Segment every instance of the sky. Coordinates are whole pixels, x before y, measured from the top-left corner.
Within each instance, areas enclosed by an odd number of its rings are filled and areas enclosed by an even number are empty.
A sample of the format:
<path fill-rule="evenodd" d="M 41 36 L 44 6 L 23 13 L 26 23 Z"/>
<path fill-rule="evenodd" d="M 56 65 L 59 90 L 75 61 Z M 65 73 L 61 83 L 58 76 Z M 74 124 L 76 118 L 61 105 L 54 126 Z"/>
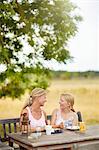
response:
<path fill-rule="evenodd" d="M 83 21 L 79 23 L 78 28 L 78 32 L 74 38 L 70 40 L 69 47 L 70 54 L 74 57 L 73 61 L 68 63 L 69 64 L 63 65 L 56 64 L 56 66 L 53 66 L 52 64 L 52 69 L 59 70 L 76 71 L 99 71 L 99 45 L 98 41 L 99 37 L 99 0 L 70 0 L 74 3 L 79 7 L 80 7 L 80 11 L 79 12 L 82 17 L 83 17 Z"/>

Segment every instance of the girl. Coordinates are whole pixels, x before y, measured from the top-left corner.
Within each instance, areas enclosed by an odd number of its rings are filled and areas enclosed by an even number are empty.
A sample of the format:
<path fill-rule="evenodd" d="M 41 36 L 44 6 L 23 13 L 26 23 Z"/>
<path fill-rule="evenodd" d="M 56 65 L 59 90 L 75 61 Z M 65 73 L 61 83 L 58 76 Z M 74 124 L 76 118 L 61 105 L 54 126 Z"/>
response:
<path fill-rule="evenodd" d="M 63 128 L 65 125 L 65 127 L 70 126 L 77 126 L 78 124 L 78 117 L 76 113 L 72 110 L 73 108 L 74 101 L 74 97 L 70 94 L 61 94 L 59 104 L 60 104 L 60 108 L 59 109 L 55 109 L 52 114 L 51 125 L 55 128 L 60 127 L 58 128 Z"/>

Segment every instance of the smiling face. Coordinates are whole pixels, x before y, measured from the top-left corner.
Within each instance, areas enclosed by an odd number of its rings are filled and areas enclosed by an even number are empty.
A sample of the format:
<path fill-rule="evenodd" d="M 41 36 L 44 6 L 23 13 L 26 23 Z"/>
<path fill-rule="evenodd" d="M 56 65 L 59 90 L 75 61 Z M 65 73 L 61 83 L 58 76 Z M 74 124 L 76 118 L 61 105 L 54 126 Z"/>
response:
<path fill-rule="evenodd" d="M 70 107 L 70 103 L 66 100 L 64 96 L 61 96 L 60 99 L 59 103 L 60 105 L 60 109 L 69 109 Z"/>
<path fill-rule="evenodd" d="M 38 99 L 40 106 L 44 106 L 44 104 L 46 101 L 46 94 L 44 94 L 40 96 L 39 95 Z"/>
<path fill-rule="evenodd" d="M 46 90 L 45 90 L 41 88 L 37 88 L 33 89 L 30 96 L 29 103 L 30 107 L 32 105 L 44 106 L 44 104 L 46 101 Z"/>

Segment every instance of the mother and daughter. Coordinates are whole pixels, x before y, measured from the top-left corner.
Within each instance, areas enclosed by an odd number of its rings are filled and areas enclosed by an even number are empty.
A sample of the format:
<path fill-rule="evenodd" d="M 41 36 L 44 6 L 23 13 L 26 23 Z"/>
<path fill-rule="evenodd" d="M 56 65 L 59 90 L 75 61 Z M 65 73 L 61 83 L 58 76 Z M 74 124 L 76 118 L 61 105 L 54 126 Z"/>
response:
<path fill-rule="evenodd" d="M 45 126 L 46 125 L 48 124 L 47 120 L 47 116 L 45 112 L 42 108 L 44 105 L 46 101 L 46 90 L 45 90 L 41 88 L 36 88 L 34 89 L 33 89 L 28 100 L 25 104 L 23 108 L 22 109 L 20 117 L 20 126 L 22 129 L 22 122 L 24 114 L 26 114 L 30 122 L 31 130 L 32 132 L 36 131 L 36 127 L 39 126 L 41 127 L 41 131 L 43 131 Z M 51 120 L 50 124 L 51 124 L 53 128 L 63 128 L 64 126 L 73 125 L 78 125 L 78 117 L 76 113 L 73 108 L 74 102 L 74 97 L 70 94 L 61 94 L 59 102 L 60 107 L 58 108 L 60 109 L 55 109 L 52 114 Z"/>

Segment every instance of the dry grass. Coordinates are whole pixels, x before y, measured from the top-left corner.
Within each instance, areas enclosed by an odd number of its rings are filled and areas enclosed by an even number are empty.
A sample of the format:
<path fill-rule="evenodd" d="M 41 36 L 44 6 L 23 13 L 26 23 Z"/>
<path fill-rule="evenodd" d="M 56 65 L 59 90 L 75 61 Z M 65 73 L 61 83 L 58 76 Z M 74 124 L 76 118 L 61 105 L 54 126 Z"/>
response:
<path fill-rule="evenodd" d="M 51 114 L 53 109 L 60 106 L 59 105 L 58 103 L 59 101 L 59 97 L 61 93 L 68 93 L 66 92 L 72 93 L 75 97 L 75 110 L 79 110 L 82 112 L 83 116 L 84 119 L 86 123 L 90 124 L 99 123 L 99 113 L 98 109 L 99 103 L 99 79 L 95 80 L 88 80 L 82 79 L 84 80 L 66 80 L 68 81 L 60 80 L 56 80 L 52 81 L 52 83 L 48 90 L 49 90 L 49 92 L 47 96 L 47 103 L 45 104 L 45 108 L 44 108 L 47 113 L 47 114 Z M 15 100 L 13 101 L 9 99 L 4 100 L 0 100 L 0 118 L 4 118 L 19 117 L 20 112 L 25 100 L 26 100 L 28 95 L 27 94 L 20 100 Z"/>

